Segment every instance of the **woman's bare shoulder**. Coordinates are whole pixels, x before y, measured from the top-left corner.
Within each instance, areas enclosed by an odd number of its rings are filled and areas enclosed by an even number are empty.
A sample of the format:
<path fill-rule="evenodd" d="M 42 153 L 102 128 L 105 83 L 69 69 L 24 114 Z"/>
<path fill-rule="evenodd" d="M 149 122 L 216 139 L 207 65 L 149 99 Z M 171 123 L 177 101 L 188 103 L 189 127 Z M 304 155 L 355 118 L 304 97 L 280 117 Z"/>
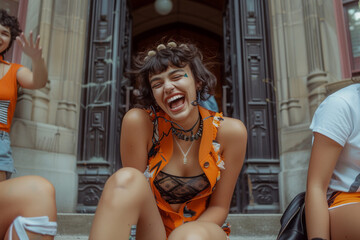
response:
<path fill-rule="evenodd" d="M 246 150 L 247 142 L 247 130 L 244 124 L 240 120 L 228 117 L 224 117 L 224 120 L 219 127 L 218 133 L 217 135 L 217 139 L 220 144 L 221 148 L 221 153 L 224 154 L 228 167 L 232 167 L 237 166 L 239 171 L 240 171 L 244 158 Z"/>
<path fill-rule="evenodd" d="M 142 124 L 151 123 L 152 122 L 148 112 L 146 110 L 138 108 L 132 108 L 126 113 L 123 119 L 123 121 L 131 122 L 135 124 Z"/>
<path fill-rule="evenodd" d="M 247 137 L 247 131 L 245 126 L 241 120 L 233 118 L 227 117 L 223 117 L 223 121 L 219 127 L 218 132 L 219 137 L 227 139 L 239 139 L 239 140 L 248 138 Z"/>
<path fill-rule="evenodd" d="M 122 122 L 123 128 L 123 129 L 137 131 L 135 132 L 144 131 L 151 131 L 152 133 L 153 126 L 151 118 L 146 110 L 138 108 L 133 108 L 128 111 L 125 115 Z"/>

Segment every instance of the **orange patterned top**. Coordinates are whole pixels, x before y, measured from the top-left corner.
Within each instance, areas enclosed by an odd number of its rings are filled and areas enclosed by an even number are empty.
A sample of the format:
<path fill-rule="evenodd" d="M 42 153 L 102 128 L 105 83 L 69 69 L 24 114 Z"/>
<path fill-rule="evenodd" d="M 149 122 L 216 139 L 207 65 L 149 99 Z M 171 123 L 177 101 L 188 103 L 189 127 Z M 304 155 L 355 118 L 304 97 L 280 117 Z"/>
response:
<path fill-rule="evenodd" d="M 16 76 L 17 72 L 22 66 L 22 65 L 14 63 L 9 63 L 3 60 L 3 58 L 0 54 L 0 62 L 7 65 L 10 65 L 10 68 L 0 80 L 0 130 L 2 131 L 9 132 L 11 124 L 15 110 L 17 98 L 17 80 Z"/>

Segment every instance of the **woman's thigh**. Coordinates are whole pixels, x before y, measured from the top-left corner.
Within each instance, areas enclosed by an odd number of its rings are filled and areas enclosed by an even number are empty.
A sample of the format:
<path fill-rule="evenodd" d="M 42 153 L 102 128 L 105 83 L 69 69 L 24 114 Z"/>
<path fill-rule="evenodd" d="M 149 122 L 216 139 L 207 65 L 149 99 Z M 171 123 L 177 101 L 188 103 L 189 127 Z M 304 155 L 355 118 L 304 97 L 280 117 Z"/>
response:
<path fill-rule="evenodd" d="M 136 238 L 138 240 L 155 240 L 153 239 L 162 240 L 166 240 L 166 233 L 165 228 L 153 195 L 151 191 L 151 193 L 149 197 L 146 201 L 141 212 L 137 225 L 137 229 Z"/>
<path fill-rule="evenodd" d="M 155 198 L 148 182 L 142 173 L 140 171 L 142 181 L 139 181 L 142 186 L 138 186 L 141 193 L 140 195 L 143 199 L 142 203 L 140 207 L 141 209 L 138 220 L 137 225 L 136 240 L 155 240 L 153 239 L 161 240 L 166 240 L 166 231 L 156 203 Z"/>
<path fill-rule="evenodd" d="M 214 223 L 208 222 L 192 221 L 194 222 L 189 222 L 182 225 L 177 228 L 170 234 L 169 239 L 170 240 L 185 240 L 189 239 L 200 240 L 224 240 L 228 239 L 226 234 L 220 226 Z"/>
<path fill-rule="evenodd" d="M 330 222 L 331 240 L 340 240 L 344 239 L 351 240 L 356 240 L 360 239 L 360 203 L 355 203 L 343 206 L 342 206 L 329 210 L 330 216 Z"/>
<path fill-rule="evenodd" d="M 133 168 L 122 168 L 110 177 L 106 184 L 97 209 L 91 230 L 90 239 L 113 239 L 116 237 L 120 239 L 128 238 L 131 224 L 137 224 L 137 240 L 162 240 L 166 238 L 165 229 L 152 192 L 146 179 L 141 172 Z"/>

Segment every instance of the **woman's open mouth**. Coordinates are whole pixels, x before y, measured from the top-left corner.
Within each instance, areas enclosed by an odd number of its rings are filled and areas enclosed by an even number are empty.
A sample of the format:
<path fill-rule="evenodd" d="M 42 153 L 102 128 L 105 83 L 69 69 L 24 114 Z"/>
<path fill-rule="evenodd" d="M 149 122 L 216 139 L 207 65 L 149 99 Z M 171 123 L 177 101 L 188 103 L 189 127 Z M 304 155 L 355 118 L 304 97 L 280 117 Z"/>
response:
<path fill-rule="evenodd" d="M 174 96 L 173 96 L 168 99 L 167 102 L 168 105 L 170 110 L 173 111 L 177 111 L 181 109 L 184 105 L 185 99 L 184 95 L 179 94 Z"/>

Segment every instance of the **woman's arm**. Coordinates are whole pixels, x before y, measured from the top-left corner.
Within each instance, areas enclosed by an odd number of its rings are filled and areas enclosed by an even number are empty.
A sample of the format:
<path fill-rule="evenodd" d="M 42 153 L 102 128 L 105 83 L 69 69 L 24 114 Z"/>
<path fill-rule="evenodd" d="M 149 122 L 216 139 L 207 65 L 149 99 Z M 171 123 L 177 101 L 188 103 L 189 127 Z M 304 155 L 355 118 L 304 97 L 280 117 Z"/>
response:
<path fill-rule="evenodd" d="M 36 89 L 44 87 L 46 85 L 48 78 L 48 74 L 46 66 L 44 60 L 42 56 L 42 50 L 39 44 L 40 40 L 40 36 L 37 37 L 35 44 L 33 42 L 33 34 L 31 31 L 29 35 L 29 40 L 27 40 L 23 33 L 15 39 L 24 53 L 30 57 L 32 61 L 32 71 L 25 67 L 20 68 L 17 74 L 17 79 L 20 85 L 25 88 L 32 89 Z"/>
<path fill-rule="evenodd" d="M 307 233 L 309 239 L 318 238 L 330 240 L 329 213 L 326 195 L 328 186 L 338 158 L 343 148 L 342 146 L 333 140 L 319 133 L 315 132 L 314 135 L 314 139 L 308 171 L 305 212 L 306 217 Z"/>
<path fill-rule="evenodd" d="M 123 167 L 133 167 L 143 172 L 145 171 L 147 165 L 147 161 L 148 151 L 151 146 L 152 131 L 153 127 L 150 119 L 148 113 L 141 109 L 134 108 L 128 111 L 125 115 L 122 122 L 122 126 L 120 144 L 121 162 L 122 160 Z"/>
<path fill-rule="evenodd" d="M 245 127 L 240 120 L 229 118 L 224 118 L 224 121 L 219 128 L 218 132 L 217 139 L 221 146 L 221 150 L 224 157 L 225 169 L 221 171 L 221 179 L 216 183 L 216 188 L 212 195 L 207 209 L 197 220 L 200 221 L 214 222 L 220 226 L 224 223 L 227 217 L 234 189 L 243 164 L 246 151 L 247 137 L 247 132 Z"/>

